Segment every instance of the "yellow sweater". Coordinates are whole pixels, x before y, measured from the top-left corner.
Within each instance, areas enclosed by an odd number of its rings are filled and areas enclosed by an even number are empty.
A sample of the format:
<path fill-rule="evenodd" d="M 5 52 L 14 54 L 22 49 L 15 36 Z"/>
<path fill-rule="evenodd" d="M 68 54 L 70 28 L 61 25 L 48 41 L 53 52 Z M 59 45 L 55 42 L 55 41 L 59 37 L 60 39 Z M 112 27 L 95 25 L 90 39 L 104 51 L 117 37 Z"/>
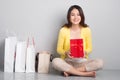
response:
<path fill-rule="evenodd" d="M 61 58 L 64 59 L 66 58 L 65 52 L 70 50 L 70 28 L 64 27 L 60 29 L 58 38 L 57 49 L 58 54 L 60 54 Z M 92 51 L 92 42 L 91 35 L 91 31 L 89 27 L 85 28 L 81 28 L 81 32 L 80 37 L 83 39 L 84 49 L 87 54 L 86 53 L 85 57 L 88 58 L 88 54 Z"/>

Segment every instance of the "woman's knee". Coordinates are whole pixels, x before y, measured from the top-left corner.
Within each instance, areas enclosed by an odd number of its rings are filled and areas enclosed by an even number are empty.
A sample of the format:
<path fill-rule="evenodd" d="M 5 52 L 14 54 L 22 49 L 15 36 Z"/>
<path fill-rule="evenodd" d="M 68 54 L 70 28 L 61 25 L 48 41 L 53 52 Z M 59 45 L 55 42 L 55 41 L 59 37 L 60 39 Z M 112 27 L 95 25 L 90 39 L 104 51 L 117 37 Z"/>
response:
<path fill-rule="evenodd" d="M 61 60 L 61 58 L 54 58 L 52 61 L 53 66 L 54 65 L 57 65 Z"/>
<path fill-rule="evenodd" d="M 97 66 L 101 69 L 102 67 L 103 69 L 103 60 L 101 59 L 96 59 Z"/>
<path fill-rule="evenodd" d="M 103 68 L 103 60 L 101 59 L 96 59 L 92 60 L 88 63 L 86 65 L 86 71 L 94 71 L 99 70 Z"/>
<path fill-rule="evenodd" d="M 52 60 L 52 64 L 55 69 L 61 71 L 69 71 L 72 66 L 65 62 L 63 59 L 59 58 L 55 58 Z"/>

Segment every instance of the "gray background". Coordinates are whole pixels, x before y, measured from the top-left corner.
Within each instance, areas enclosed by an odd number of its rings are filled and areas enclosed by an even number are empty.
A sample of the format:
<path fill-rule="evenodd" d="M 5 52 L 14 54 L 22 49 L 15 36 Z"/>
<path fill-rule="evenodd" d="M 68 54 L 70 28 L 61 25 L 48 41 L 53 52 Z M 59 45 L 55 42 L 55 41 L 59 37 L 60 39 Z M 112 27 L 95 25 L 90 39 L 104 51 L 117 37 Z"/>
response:
<path fill-rule="evenodd" d="M 61 27 L 65 22 L 66 24 L 66 17 L 67 11 L 70 6 L 74 4 L 76 4 L 80 5 L 83 9 L 86 18 L 86 22 L 90 27 L 92 31 L 93 47 L 93 51 L 91 55 L 89 56 L 92 58 L 102 58 L 104 61 L 104 69 L 120 69 L 120 62 L 119 64 L 120 58 L 120 41 L 120 35 L 119 37 L 120 31 L 119 32 L 120 22 L 120 4 L 119 6 L 120 0 L 0 0 L 0 68 L 3 68 L 4 58 L 4 41 L 5 37 L 10 36 L 16 35 L 17 36 L 19 40 L 27 40 L 28 37 L 34 36 L 36 47 L 37 52 L 40 51 L 46 50 L 53 54 L 57 54 L 56 51 L 56 47 L 58 32 Z"/>

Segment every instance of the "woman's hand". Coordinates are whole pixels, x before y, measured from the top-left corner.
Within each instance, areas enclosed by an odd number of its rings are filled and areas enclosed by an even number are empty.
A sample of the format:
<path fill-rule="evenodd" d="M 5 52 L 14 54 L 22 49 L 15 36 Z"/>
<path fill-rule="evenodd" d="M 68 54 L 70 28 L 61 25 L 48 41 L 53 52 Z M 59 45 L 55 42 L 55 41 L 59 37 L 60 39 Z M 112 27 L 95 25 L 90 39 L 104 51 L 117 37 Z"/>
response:
<path fill-rule="evenodd" d="M 73 58 L 73 57 L 69 55 L 71 54 L 70 51 L 66 51 L 65 53 L 68 57 L 69 58 Z"/>
<path fill-rule="evenodd" d="M 88 52 L 84 51 L 84 59 L 86 57 L 87 53 Z"/>

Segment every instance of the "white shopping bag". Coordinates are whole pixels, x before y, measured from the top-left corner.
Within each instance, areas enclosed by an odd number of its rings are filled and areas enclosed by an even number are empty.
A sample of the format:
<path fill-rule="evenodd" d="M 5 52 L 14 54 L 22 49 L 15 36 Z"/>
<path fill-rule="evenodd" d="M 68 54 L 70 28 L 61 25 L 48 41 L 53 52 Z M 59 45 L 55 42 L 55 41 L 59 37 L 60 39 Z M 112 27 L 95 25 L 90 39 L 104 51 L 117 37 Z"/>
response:
<path fill-rule="evenodd" d="M 35 48 L 34 39 L 32 39 L 32 43 L 30 45 L 30 40 L 28 38 L 28 43 L 26 57 L 26 72 L 35 72 L 35 57 L 36 53 Z"/>
<path fill-rule="evenodd" d="M 17 38 L 15 37 L 9 37 L 5 39 L 5 48 L 4 61 L 4 72 L 13 72 L 14 70 L 14 65 L 15 55 L 15 51 L 17 40 Z"/>
<path fill-rule="evenodd" d="M 38 63 L 38 73 L 48 73 L 49 72 L 50 58 L 50 53 L 49 53 L 46 51 L 41 51 L 43 52 L 39 52 Z"/>
<path fill-rule="evenodd" d="M 18 41 L 20 42 L 17 42 L 16 50 L 16 54 L 15 67 L 15 72 L 25 72 L 25 62 L 26 54 L 27 42 L 23 41 L 23 42 Z"/>

